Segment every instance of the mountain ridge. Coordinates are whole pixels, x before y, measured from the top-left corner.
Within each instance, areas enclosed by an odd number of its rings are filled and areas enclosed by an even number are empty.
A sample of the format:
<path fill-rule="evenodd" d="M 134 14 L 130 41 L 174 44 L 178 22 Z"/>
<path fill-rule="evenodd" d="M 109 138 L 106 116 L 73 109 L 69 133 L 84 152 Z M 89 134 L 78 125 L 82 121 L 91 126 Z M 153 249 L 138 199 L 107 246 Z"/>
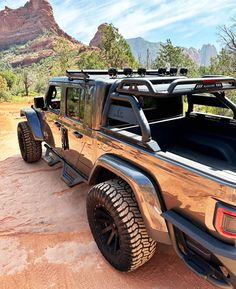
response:
<path fill-rule="evenodd" d="M 149 62 L 150 64 L 154 62 L 161 46 L 162 42 L 152 42 L 148 41 L 141 37 L 135 37 L 137 38 L 132 38 L 126 39 L 126 40 L 130 46 L 133 53 L 137 60 L 142 64 L 147 64 L 147 59 L 149 56 Z M 183 48 L 187 55 L 189 55 L 192 60 L 199 66 L 209 66 L 211 58 L 217 56 L 217 51 L 214 45 L 210 44 L 203 44 L 202 48 L 201 49 L 197 49 L 193 47 L 188 48 L 184 47 Z"/>

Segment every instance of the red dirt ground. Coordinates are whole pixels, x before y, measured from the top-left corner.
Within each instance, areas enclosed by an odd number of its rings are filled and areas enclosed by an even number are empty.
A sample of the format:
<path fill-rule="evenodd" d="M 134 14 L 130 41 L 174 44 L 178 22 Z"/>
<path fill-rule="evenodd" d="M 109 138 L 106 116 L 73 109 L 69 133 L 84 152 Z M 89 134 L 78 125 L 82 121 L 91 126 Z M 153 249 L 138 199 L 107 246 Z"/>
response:
<path fill-rule="evenodd" d="M 210 289 L 215 288 L 193 274 L 175 254 L 171 247 L 159 245 L 157 252 L 151 261 L 136 271 L 128 274 L 119 272 L 114 269 L 103 259 L 94 242 L 89 229 L 86 217 L 85 202 L 89 187 L 84 184 L 69 189 L 60 178 L 60 166 L 50 168 L 42 161 L 36 164 L 30 165 L 23 162 L 19 154 L 16 133 L 16 126 L 19 119 L 19 108 L 28 104 L 6 104 L 0 104 L 0 289 L 78 289 L 82 288 L 119 289 L 184 289 L 193 288 Z"/>

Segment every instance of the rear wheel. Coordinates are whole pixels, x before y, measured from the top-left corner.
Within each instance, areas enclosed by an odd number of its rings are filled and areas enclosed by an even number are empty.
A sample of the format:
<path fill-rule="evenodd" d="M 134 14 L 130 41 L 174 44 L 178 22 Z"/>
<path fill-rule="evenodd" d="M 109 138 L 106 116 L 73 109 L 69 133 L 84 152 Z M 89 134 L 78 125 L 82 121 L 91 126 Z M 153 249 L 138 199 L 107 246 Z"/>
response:
<path fill-rule="evenodd" d="M 87 212 L 89 224 L 94 238 L 100 250 L 106 259 L 117 269 L 121 271 L 130 271 L 134 270 L 149 260 L 154 254 L 156 247 L 156 242 L 148 236 L 144 223 L 132 190 L 127 183 L 120 179 L 113 179 L 97 185 L 90 190 L 87 200 Z"/>
<path fill-rule="evenodd" d="M 18 125 L 17 130 L 19 146 L 21 153 L 22 157 L 27 163 L 31 163 L 36 162 L 40 160 L 42 155 L 42 146 L 41 141 L 35 141 L 32 135 L 31 131 L 27 122 L 26 121 L 24 122 L 20 122 Z"/>

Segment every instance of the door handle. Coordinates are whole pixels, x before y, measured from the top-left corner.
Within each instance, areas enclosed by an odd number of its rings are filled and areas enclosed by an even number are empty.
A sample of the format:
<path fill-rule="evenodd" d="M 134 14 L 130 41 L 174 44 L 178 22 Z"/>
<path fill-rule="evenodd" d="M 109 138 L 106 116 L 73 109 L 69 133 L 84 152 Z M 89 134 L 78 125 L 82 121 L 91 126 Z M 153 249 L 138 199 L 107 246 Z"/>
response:
<path fill-rule="evenodd" d="M 61 123 L 57 122 L 59 121 L 54 121 L 55 126 L 59 128 L 62 126 Z"/>
<path fill-rule="evenodd" d="M 80 139 L 84 137 L 83 136 L 80 132 L 76 131 L 73 131 L 73 133 L 75 137 Z"/>

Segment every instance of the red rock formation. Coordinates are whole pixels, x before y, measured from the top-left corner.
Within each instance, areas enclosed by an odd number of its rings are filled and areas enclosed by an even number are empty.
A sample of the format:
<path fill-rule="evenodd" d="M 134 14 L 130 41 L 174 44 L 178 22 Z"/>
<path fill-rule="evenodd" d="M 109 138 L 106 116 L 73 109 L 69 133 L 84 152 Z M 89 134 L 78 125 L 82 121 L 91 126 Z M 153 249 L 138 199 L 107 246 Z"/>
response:
<path fill-rule="evenodd" d="M 19 54 L 28 53 L 33 53 L 38 51 L 47 50 L 51 50 L 53 51 L 55 44 L 55 39 L 52 37 L 48 37 L 42 38 L 44 37 L 40 37 L 36 39 L 23 47 L 18 49 Z"/>
<path fill-rule="evenodd" d="M 53 53 L 53 51 L 51 50 L 44 50 L 39 53 L 31 54 L 29 56 L 25 56 L 21 57 L 22 56 L 17 56 L 16 58 L 12 59 L 12 61 L 10 63 L 13 68 L 20 66 L 29 66 L 34 63 L 37 63 L 46 58 L 52 55 Z"/>
<path fill-rule="evenodd" d="M 99 47 L 101 43 L 102 31 L 103 27 L 105 27 L 109 24 L 106 23 L 104 23 L 99 26 L 97 31 L 95 35 L 92 40 L 91 40 L 89 44 L 90 46 Z"/>
<path fill-rule="evenodd" d="M 62 30 L 60 28 L 56 22 L 53 15 L 53 11 L 52 7 L 47 0 L 31 0 L 24 5 L 24 6 L 17 9 L 11 9 L 7 7 L 2 11 L 0 11 L 0 50 L 4 49 L 9 48 L 13 45 L 27 43 L 28 41 L 36 39 L 39 36 L 48 31 L 52 32 L 57 35 L 65 38 L 73 42 L 78 42 L 68 35 Z"/>

